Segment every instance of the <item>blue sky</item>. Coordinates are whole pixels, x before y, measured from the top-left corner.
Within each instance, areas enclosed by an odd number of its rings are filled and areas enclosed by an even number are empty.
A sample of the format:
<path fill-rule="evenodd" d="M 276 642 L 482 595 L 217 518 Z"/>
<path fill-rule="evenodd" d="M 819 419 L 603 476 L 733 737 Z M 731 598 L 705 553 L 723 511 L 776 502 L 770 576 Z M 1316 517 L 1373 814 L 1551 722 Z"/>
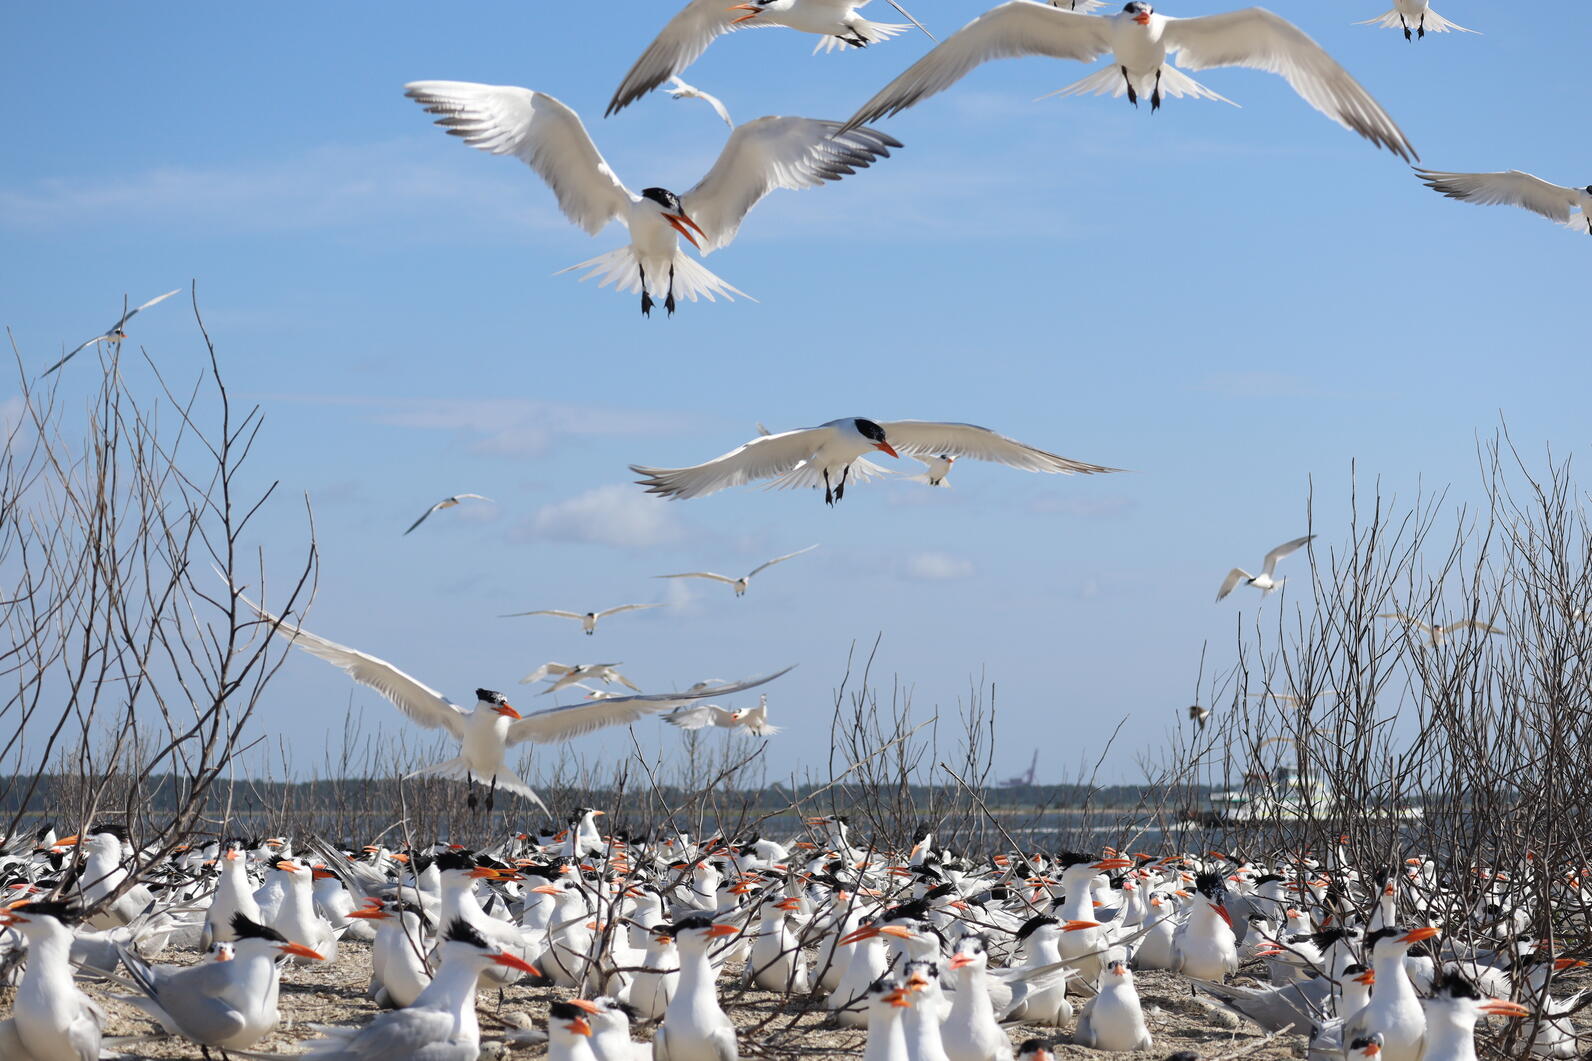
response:
<path fill-rule="evenodd" d="M 1453 204 L 1422 188 L 1400 163 L 1311 111 L 1279 78 L 1250 71 L 1205 71 L 1199 79 L 1244 106 L 1173 100 L 1156 116 L 1116 99 L 1032 100 L 1087 71 L 1042 59 L 996 63 L 883 126 L 907 145 L 892 158 L 831 188 L 771 195 L 708 266 L 762 302 L 685 304 L 675 319 L 641 319 L 634 299 L 551 273 L 623 242 L 618 226 L 593 239 L 565 222 L 534 173 L 445 138 L 400 91 L 407 80 L 440 78 L 524 85 L 555 95 L 582 113 L 609 162 L 630 186 L 689 187 L 717 154 L 726 130 L 705 106 L 655 95 L 604 121 L 602 106 L 673 5 L 619 0 L 601 4 L 372 5 L 12 5 L 3 16 L 12 147 L 0 157 L 0 316 L 27 362 L 40 368 L 134 302 L 193 280 L 232 387 L 267 413 L 254 472 L 283 486 L 259 533 L 284 575 L 305 530 L 300 494 L 312 499 L 324 567 L 309 629 L 389 659 L 458 699 L 482 684 L 541 707 L 517 679 L 542 661 L 615 661 L 652 691 L 801 665 L 770 691 L 775 774 L 824 759 L 831 692 L 851 644 L 883 637 L 876 674 L 910 683 L 920 709 L 950 708 L 980 674 L 998 686 L 998 773 L 1023 769 L 1038 739 L 1042 781 L 1071 776 L 1129 716 L 1101 777 L 1134 780 L 1136 755 L 1158 743 L 1191 693 L 1202 642 L 1223 666 L 1252 593 L 1212 605 L 1222 574 L 1303 531 L 1310 481 L 1323 542 L 1341 541 L 1350 464 L 1406 497 L 1422 482 L 1473 492 L 1476 439 L 1505 417 L 1523 448 L 1577 452 L 1585 437 L 1587 242 L 1523 211 Z M 1582 72 L 1592 9 L 1454 1 L 1440 11 L 1484 36 L 1402 36 L 1350 23 L 1381 13 L 1383 0 L 1274 3 L 1362 79 L 1436 169 L 1526 169 L 1562 184 L 1587 184 Z M 630 485 L 626 464 L 689 465 L 733 448 L 762 421 L 778 431 L 849 415 L 970 421 L 1127 474 L 1083 480 L 960 465 L 947 492 L 893 482 L 857 489 L 832 511 L 811 494 L 743 491 L 666 505 Z M 913 35 L 858 53 L 811 56 L 812 37 L 771 29 L 721 39 L 685 77 L 722 98 L 740 122 L 768 112 L 842 118 L 929 46 Z M 349 698 L 343 675 L 303 657 L 284 668 L 259 727 L 314 760 Z M 198 371 L 203 351 L 183 298 L 139 318 L 132 335 L 175 375 Z M 708 583 L 683 593 L 648 576 L 703 567 L 732 574 L 813 542 L 821 549 L 766 573 L 743 601 Z M 675 606 L 619 619 L 590 639 L 552 619 L 495 619 L 500 612 L 652 600 Z M 984 8 L 983 0 L 918 0 L 912 11 L 942 38 Z M 408 538 L 400 533 L 434 499 L 466 490 L 500 503 L 439 514 Z M 69 399 L 90 393 L 96 366 L 80 358 L 61 384 Z M 581 742 L 586 756 L 623 754 L 623 733 Z M 355 697 L 373 724 L 395 717 L 373 693 Z M 636 727 L 642 742 L 679 740 L 650 720 Z M 1222 10 L 1191 1 L 1172 15 Z"/>

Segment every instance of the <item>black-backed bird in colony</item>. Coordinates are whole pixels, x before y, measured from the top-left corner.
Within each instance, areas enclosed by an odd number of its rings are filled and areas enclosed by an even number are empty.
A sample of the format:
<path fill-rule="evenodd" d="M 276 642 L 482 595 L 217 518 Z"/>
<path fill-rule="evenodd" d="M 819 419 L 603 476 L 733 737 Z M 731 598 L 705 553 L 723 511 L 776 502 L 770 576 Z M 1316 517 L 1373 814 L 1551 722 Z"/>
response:
<path fill-rule="evenodd" d="M 835 181 L 869 166 L 902 144 L 883 133 L 864 128 L 842 131 L 839 123 L 800 117 L 765 116 L 735 127 L 708 174 L 684 194 L 654 186 L 633 193 L 616 175 L 595 146 L 576 112 L 552 96 L 525 88 L 446 81 L 417 81 L 406 86 L 406 94 L 438 118 L 436 124 L 480 150 L 520 158 L 548 183 L 567 218 L 594 237 L 613 219 L 628 226 L 629 244 L 561 271 L 589 269 L 582 279 L 600 275 L 600 286 L 641 294 L 642 313 L 650 315 L 655 295 L 662 295 L 665 308 L 672 316 L 678 295 L 689 299 L 746 296 L 689 256 L 678 244 L 682 236 L 705 255 L 732 242 L 748 211 L 776 188 L 804 189 Z"/>
<path fill-rule="evenodd" d="M 1355 23 L 1359 25 L 1375 25 L 1382 28 L 1402 29 L 1405 39 L 1423 38 L 1427 32 L 1442 33 L 1453 31 L 1470 34 L 1477 33 L 1445 18 L 1430 8 L 1429 0 L 1394 0 L 1394 7 L 1382 15 Z"/>
<path fill-rule="evenodd" d="M 405 530 L 404 535 L 407 535 L 417 528 L 433 513 L 460 505 L 464 500 L 478 500 L 490 503 L 495 503 L 490 498 L 474 493 L 463 493 L 445 498 L 430 507 Z"/>
<path fill-rule="evenodd" d="M 611 116 L 692 65 L 718 37 L 743 28 L 782 27 L 819 35 L 814 51 L 861 47 L 888 39 L 910 28 L 905 25 L 871 22 L 859 13 L 870 0 L 752 0 L 731 5 L 721 0 L 692 0 L 669 21 L 626 74 L 604 113 Z M 924 28 L 894 0 L 889 3 L 912 23 Z"/>
<path fill-rule="evenodd" d="M 1526 209 L 1557 222 L 1575 231 L 1584 231 L 1592 235 L 1592 184 L 1581 188 L 1560 186 L 1521 171 L 1478 173 L 1441 172 L 1416 168 L 1414 173 L 1430 188 L 1449 198 L 1480 205 L 1511 205 Z"/>
<path fill-rule="evenodd" d="M 653 577 L 665 579 L 700 578 L 727 584 L 733 588 L 736 597 L 745 596 L 753 577 L 766 569 L 816 549 L 819 545 L 815 544 L 769 560 L 759 565 L 743 576 L 734 578 L 713 572 L 704 571 L 666 574 Z"/>
<path fill-rule="evenodd" d="M 1220 602 L 1241 582 L 1259 589 L 1263 596 L 1268 595 L 1283 584 L 1284 580 L 1275 576 L 1276 567 L 1279 561 L 1313 540 L 1314 535 L 1306 535 L 1282 544 L 1269 551 L 1264 558 L 1261 572 L 1253 575 L 1241 568 L 1232 568 L 1221 584 L 1216 601 Z"/>
<path fill-rule="evenodd" d="M 583 613 L 550 609 L 529 611 L 518 613 L 509 613 L 499 617 L 552 616 L 579 621 L 584 631 L 588 636 L 593 635 L 599 621 L 606 617 L 627 612 L 662 607 L 663 602 L 627 604 L 599 611 L 591 611 Z"/>
<path fill-rule="evenodd" d="M 1182 71 L 1231 66 L 1247 67 L 1280 74 L 1307 103 L 1334 121 L 1408 161 L 1419 156 L 1392 118 L 1338 62 L 1298 27 L 1261 7 L 1193 18 L 1175 18 L 1158 13 L 1148 2 L 1133 0 L 1112 17 L 1086 15 L 1031 0 L 1011 0 L 988 11 L 937 46 L 863 105 L 847 123 L 847 129 L 899 112 L 953 85 L 975 67 L 994 59 L 1037 55 L 1088 62 L 1110 55 L 1110 64 L 1056 94 L 1125 94 L 1136 105 L 1141 95 L 1149 98 L 1152 110 L 1159 108 L 1164 94 L 1227 101 Z"/>
<path fill-rule="evenodd" d="M 980 426 L 959 423 L 918 421 L 883 421 L 848 416 L 816 427 L 760 436 L 719 457 L 700 465 L 671 469 L 632 465 L 648 492 L 675 499 L 702 497 L 730 487 L 770 479 L 769 489 L 824 486 L 826 505 L 840 501 L 855 467 L 863 479 L 879 472 L 879 467 L 861 459 L 875 451 L 889 455 L 944 454 L 993 462 L 1028 471 L 1061 474 L 1096 474 L 1120 470 L 1074 460 L 1027 445 Z"/>
<path fill-rule="evenodd" d="M 668 710 L 703 697 L 728 694 L 759 686 L 789 670 L 731 685 L 678 693 L 611 697 L 562 706 L 522 715 L 498 692 L 478 688 L 474 709 L 463 708 L 392 664 L 352 648 L 324 639 L 263 610 L 239 594 L 238 599 L 253 610 L 272 631 L 302 650 L 340 668 L 358 683 L 374 688 L 422 728 L 446 730 L 459 744 L 459 756 L 421 769 L 408 776 L 427 775 L 465 781 L 471 788 L 468 801 L 472 811 L 480 804 L 473 788 L 478 781 L 489 786 L 485 805 L 490 811 L 497 788 L 514 793 L 547 808 L 533 790 L 505 763 L 507 748 L 524 742 L 555 743 L 609 726 L 629 724 L 648 714 Z"/>
<path fill-rule="evenodd" d="M 174 289 L 124 312 L 117 322 L 104 332 L 85 341 L 59 359 L 40 374 L 40 378 L 50 375 L 88 346 L 101 342 L 111 342 L 120 343 L 126 339 L 125 325 L 137 314 L 179 293 L 181 289 Z"/>

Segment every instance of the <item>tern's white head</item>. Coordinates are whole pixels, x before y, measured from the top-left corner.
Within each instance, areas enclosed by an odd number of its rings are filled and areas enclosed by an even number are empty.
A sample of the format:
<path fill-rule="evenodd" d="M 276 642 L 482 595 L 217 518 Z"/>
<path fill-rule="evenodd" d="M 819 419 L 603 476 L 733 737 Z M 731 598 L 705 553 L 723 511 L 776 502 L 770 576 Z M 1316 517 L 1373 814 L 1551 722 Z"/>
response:
<path fill-rule="evenodd" d="M 1123 9 L 1124 14 L 1131 16 L 1133 21 L 1141 25 L 1149 25 L 1154 10 L 1151 5 L 1140 0 L 1132 0 Z"/>

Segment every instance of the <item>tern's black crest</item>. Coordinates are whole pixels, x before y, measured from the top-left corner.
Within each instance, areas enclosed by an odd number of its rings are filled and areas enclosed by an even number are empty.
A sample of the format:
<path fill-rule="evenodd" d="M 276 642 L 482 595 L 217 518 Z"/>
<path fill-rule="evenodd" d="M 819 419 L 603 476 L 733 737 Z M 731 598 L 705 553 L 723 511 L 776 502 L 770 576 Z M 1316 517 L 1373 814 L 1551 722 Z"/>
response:
<path fill-rule="evenodd" d="M 1386 938 L 1400 936 L 1404 934 L 1403 930 L 1391 927 L 1387 927 L 1375 931 L 1367 935 L 1364 940 L 1364 944 L 1368 948 L 1374 947 L 1377 943 Z"/>
<path fill-rule="evenodd" d="M 700 929 L 705 930 L 714 926 L 714 920 L 706 915 L 697 914 L 677 921 L 668 927 L 674 935 L 682 931 Z"/>
<path fill-rule="evenodd" d="M 1369 971 L 1369 967 L 1361 963 L 1354 963 L 1347 966 L 1343 969 L 1343 975 L 1347 977 L 1359 976 Z"/>
<path fill-rule="evenodd" d="M 18 912 L 26 918 L 50 916 L 68 927 L 81 921 L 82 910 L 76 904 L 57 901 L 34 901 L 17 908 Z"/>
<path fill-rule="evenodd" d="M 1225 880 L 1220 874 L 1207 872 L 1198 874 L 1195 881 L 1195 889 L 1212 901 L 1219 904 L 1225 901 L 1226 893 Z"/>
<path fill-rule="evenodd" d="M 290 942 L 282 934 L 274 929 L 256 922 L 241 913 L 235 913 L 231 921 L 232 930 L 239 939 L 261 939 L 284 944 Z"/>
<path fill-rule="evenodd" d="M 1475 985 L 1457 970 L 1449 970 L 1438 978 L 1434 986 L 1434 995 L 1454 999 L 1467 999 L 1478 1000 L 1482 997 Z"/>
<path fill-rule="evenodd" d="M 505 696 L 500 692 L 482 688 L 477 688 L 476 693 L 478 701 L 495 704 L 503 704 L 507 702 Z"/>
<path fill-rule="evenodd" d="M 1042 1051 L 1050 1051 L 1053 1047 L 1053 1043 L 1049 1040 L 1035 1038 L 1024 1041 L 1017 1050 L 1018 1056 L 1029 1055 Z"/>
<path fill-rule="evenodd" d="M 676 194 L 666 189 L 655 187 L 642 189 L 641 197 L 653 201 L 667 210 L 676 213 L 682 213 L 683 209 L 680 199 Z"/>
<path fill-rule="evenodd" d="M 885 433 L 880 425 L 873 421 L 856 417 L 855 422 L 858 431 L 866 438 L 875 442 L 882 442 L 886 441 Z M 837 820 L 845 821 L 843 817 L 837 816 Z"/>
<path fill-rule="evenodd" d="M 1057 918 L 1047 915 L 1037 915 L 1026 922 L 1017 930 L 1015 939 L 1022 941 L 1045 924 L 1059 924 Z"/>
<path fill-rule="evenodd" d="M 1074 851 L 1061 852 L 1057 857 L 1056 864 L 1065 869 L 1081 864 L 1092 864 L 1097 860 L 1094 856 Z"/>
<path fill-rule="evenodd" d="M 567 1021 L 583 1020 L 586 1015 L 584 1011 L 568 1002 L 556 1001 L 550 1005 L 549 1014 L 551 1020 Z"/>
<path fill-rule="evenodd" d="M 447 941 L 465 943 L 483 950 L 490 949 L 484 938 L 462 918 L 457 918 L 450 925 L 444 938 Z"/>
<path fill-rule="evenodd" d="M 469 870 L 475 868 L 476 863 L 472 854 L 467 851 L 460 851 L 450 850 L 437 855 L 434 860 L 436 866 L 439 871 L 460 870 Z"/>
<path fill-rule="evenodd" d="M 1153 7 L 1142 0 L 1132 0 L 1123 8 L 1123 12 L 1127 14 L 1148 14 L 1153 13 Z"/>
<path fill-rule="evenodd" d="M 105 834 L 113 835 L 122 842 L 127 842 L 129 838 L 126 828 L 118 823 L 104 822 L 96 825 L 89 830 L 89 835 L 94 836 Z"/>

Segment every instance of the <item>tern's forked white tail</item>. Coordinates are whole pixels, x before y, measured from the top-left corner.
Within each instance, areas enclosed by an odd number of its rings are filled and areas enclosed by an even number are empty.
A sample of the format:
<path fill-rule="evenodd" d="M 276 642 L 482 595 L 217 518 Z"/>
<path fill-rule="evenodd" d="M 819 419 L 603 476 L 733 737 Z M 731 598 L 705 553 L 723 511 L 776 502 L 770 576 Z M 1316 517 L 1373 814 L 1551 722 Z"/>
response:
<path fill-rule="evenodd" d="M 868 20 L 859 20 L 853 26 L 859 38 L 873 44 L 890 39 L 913 28 L 910 24 L 894 24 L 873 22 Z M 813 50 L 813 54 L 838 50 L 852 49 L 857 46 L 838 36 L 826 34 L 820 37 Z"/>
<path fill-rule="evenodd" d="M 1127 82 L 1119 66 L 1108 65 L 1078 81 L 1038 98 L 1043 99 L 1058 96 L 1104 95 L 1120 97 L 1127 93 Z M 1238 106 L 1235 102 L 1207 88 L 1169 63 L 1162 63 L 1159 86 L 1162 95 L 1177 98 L 1202 98 Z M 1142 97 L 1148 98 L 1156 87 L 1153 73 L 1144 77 L 1141 83 L 1135 85 L 1135 91 Z"/>
<path fill-rule="evenodd" d="M 1383 28 L 1415 30 L 1419 28 L 1426 32 L 1441 33 L 1452 31 L 1479 35 L 1479 31 L 1475 31 L 1459 25 L 1445 18 L 1429 8 L 1413 23 L 1396 8 L 1384 14 L 1371 19 L 1360 21 L 1356 25 L 1373 25 Z"/>
<path fill-rule="evenodd" d="M 542 808 L 544 812 L 551 813 L 537 794 L 511 770 L 505 766 L 499 767 L 494 778 L 480 776 L 472 772 L 471 764 L 464 757 L 457 757 L 437 764 L 419 769 L 405 777 L 432 776 L 455 780 L 468 781 L 472 780 L 484 787 L 492 787 L 494 783 L 497 789 L 519 795 L 532 801 Z"/>
<path fill-rule="evenodd" d="M 642 293 L 642 280 L 640 263 L 632 245 L 625 245 L 591 259 L 558 271 L 557 275 L 584 269 L 589 270 L 579 278 L 582 282 L 594 276 L 600 277 L 599 287 L 615 286 L 619 292 Z M 712 303 L 717 295 L 731 302 L 737 296 L 756 302 L 755 298 L 734 287 L 707 269 L 679 248 L 675 249 L 673 260 L 673 292 L 676 297 L 697 301 L 700 295 Z M 666 298 L 670 285 L 669 268 L 649 266 L 646 276 L 647 292 L 658 299 Z"/>

